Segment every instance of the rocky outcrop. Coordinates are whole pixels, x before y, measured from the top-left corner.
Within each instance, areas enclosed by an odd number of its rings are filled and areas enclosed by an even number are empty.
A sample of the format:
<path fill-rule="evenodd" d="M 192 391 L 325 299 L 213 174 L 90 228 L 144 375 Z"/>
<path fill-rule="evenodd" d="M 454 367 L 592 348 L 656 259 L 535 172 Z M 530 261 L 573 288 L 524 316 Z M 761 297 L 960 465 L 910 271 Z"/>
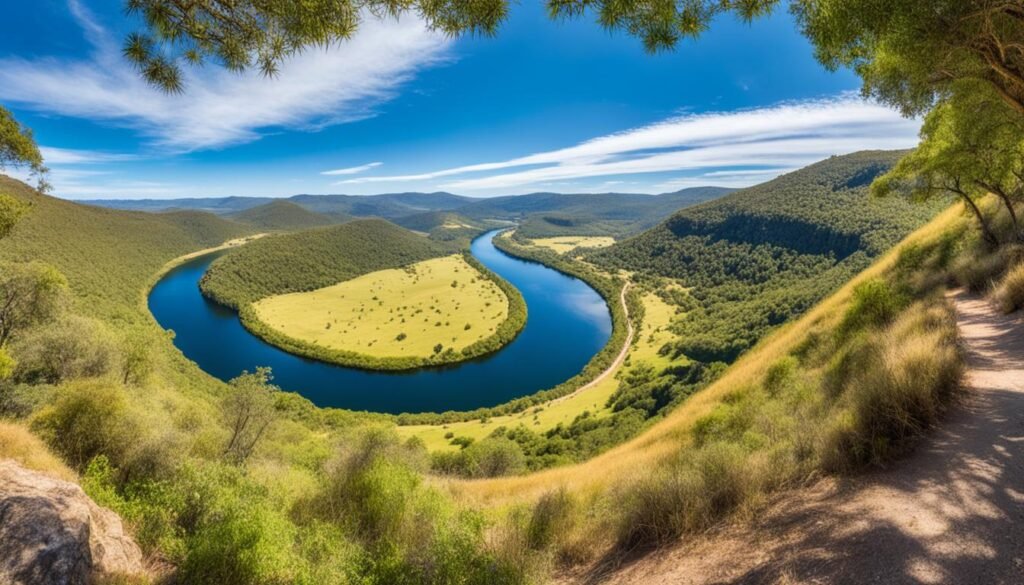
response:
<path fill-rule="evenodd" d="M 57 584 L 66 585 L 86 585 L 102 575 L 141 575 L 143 571 L 141 550 L 126 532 L 117 514 L 94 503 L 78 485 L 26 469 L 12 460 L 1 460 L 0 465 L 0 583 L 15 585 Z"/>

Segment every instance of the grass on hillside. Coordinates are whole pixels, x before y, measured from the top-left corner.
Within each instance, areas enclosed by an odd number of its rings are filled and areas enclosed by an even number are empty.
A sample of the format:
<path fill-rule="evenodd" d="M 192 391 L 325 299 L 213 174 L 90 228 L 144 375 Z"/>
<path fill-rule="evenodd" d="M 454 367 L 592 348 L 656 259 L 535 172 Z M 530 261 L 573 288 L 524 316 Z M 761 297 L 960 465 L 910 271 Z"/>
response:
<path fill-rule="evenodd" d="M 460 254 L 416 263 L 404 268 L 377 271 L 315 291 L 272 296 L 254 303 L 255 315 L 267 325 L 288 336 L 330 348 L 377 357 L 429 357 L 437 353 L 437 345 L 458 351 L 492 334 L 508 315 L 508 299 L 499 287 L 466 262 Z"/>
<path fill-rule="evenodd" d="M 578 248 L 601 248 L 613 245 L 615 243 L 615 239 L 611 237 L 601 236 L 561 236 L 557 237 L 539 238 L 530 240 L 532 244 L 538 246 L 550 249 L 560 254 L 564 254 L 572 251 Z"/>
<path fill-rule="evenodd" d="M 50 476 L 74 482 L 77 478 L 75 473 L 56 456 L 52 453 L 44 442 L 37 437 L 23 424 L 0 420 L 0 460 L 11 459 L 28 469 L 41 472 Z"/>
<path fill-rule="evenodd" d="M 635 342 L 630 348 L 624 365 L 595 385 L 586 389 L 518 413 L 436 425 L 411 425 L 397 427 L 399 435 L 406 438 L 415 437 L 423 442 L 429 451 L 455 451 L 460 445 L 451 441 L 459 437 L 480 441 L 502 427 L 512 428 L 521 424 L 538 433 L 544 433 L 560 425 L 568 426 L 585 411 L 594 419 L 606 416 L 610 413 L 609 401 L 619 386 L 622 374 L 642 364 L 647 364 L 659 370 L 670 365 L 672 360 L 658 354 L 658 349 L 667 342 L 671 335 L 667 328 L 675 312 L 675 308 L 661 300 L 656 294 L 647 293 L 641 296 L 644 308 L 643 320 Z"/>

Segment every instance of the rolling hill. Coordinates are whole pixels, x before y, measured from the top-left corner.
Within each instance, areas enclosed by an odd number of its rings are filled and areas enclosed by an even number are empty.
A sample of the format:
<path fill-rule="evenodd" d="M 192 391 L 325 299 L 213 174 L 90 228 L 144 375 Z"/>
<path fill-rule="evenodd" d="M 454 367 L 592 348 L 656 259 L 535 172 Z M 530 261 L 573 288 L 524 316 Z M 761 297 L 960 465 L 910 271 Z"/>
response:
<path fill-rule="evenodd" d="M 286 200 L 274 200 L 268 203 L 230 214 L 229 217 L 239 222 L 254 226 L 259 229 L 275 231 L 288 231 L 319 227 L 341 222 L 341 218 L 337 216 L 329 216 L 311 211 L 293 202 Z"/>
<path fill-rule="evenodd" d="M 40 260 L 52 264 L 66 275 L 80 309 L 95 316 L 113 318 L 130 318 L 124 307 L 134 307 L 147 281 L 160 266 L 180 255 L 220 244 L 227 240 L 255 233 L 254 228 L 202 211 L 176 211 L 158 214 L 107 209 L 72 202 L 39 194 L 21 182 L 0 175 L 0 191 L 30 204 L 31 212 L 17 224 L 10 236 L 0 241 L 0 259 L 16 261 Z"/>
<path fill-rule="evenodd" d="M 489 198 L 473 198 L 444 193 L 400 193 L 362 196 L 344 195 L 297 195 L 283 200 L 239 197 L 160 200 L 95 200 L 92 204 L 120 209 L 155 211 L 195 209 L 243 219 L 248 212 L 257 214 L 256 222 L 267 221 L 266 229 L 278 229 L 274 225 L 293 225 L 286 219 L 259 219 L 265 213 L 284 214 L 284 202 L 291 203 L 325 218 L 332 223 L 339 223 L 355 217 L 379 217 L 418 231 L 428 232 L 445 223 L 445 214 L 459 214 L 459 223 L 480 225 L 491 220 L 520 223 L 522 233 L 531 237 L 566 235 L 624 236 L 634 234 L 653 226 L 679 209 L 723 196 L 733 190 L 719 187 L 699 187 L 658 195 L 622 193 L 584 194 L 541 193 Z M 254 211 L 272 203 L 278 204 L 263 211 Z M 295 227 L 309 227 L 302 219 Z M 293 216 L 298 213 L 291 209 L 286 215 Z"/>

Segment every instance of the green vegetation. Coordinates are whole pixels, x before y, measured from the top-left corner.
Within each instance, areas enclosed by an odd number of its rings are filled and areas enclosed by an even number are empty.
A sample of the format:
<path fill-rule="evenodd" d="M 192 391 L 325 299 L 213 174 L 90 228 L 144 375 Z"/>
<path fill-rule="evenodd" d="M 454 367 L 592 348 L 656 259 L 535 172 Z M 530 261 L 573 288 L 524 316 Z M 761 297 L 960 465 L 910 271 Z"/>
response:
<path fill-rule="evenodd" d="M 231 214 L 229 217 L 239 222 L 251 225 L 260 230 L 279 231 L 291 231 L 325 226 L 340 222 L 335 218 L 310 211 L 290 201 L 284 200 L 274 200 L 274 201 Z"/>
<path fill-rule="evenodd" d="M 269 236 L 225 255 L 214 262 L 201 281 L 202 293 L 222 304 L 240 310 L 254 302 L 274 295 L 315 290 L 377 270 L 400 267 L 453 253 L 452 247 L 436 243 L 382 220 L 361 220 L 344 224 L 283 235 Z"/>
<path fill-rule="evenodd" d="M 48 170 L 44 165 L 43 158 L 35 141 L 31 129 L 20 124 L 9 110 L 0 105 L 0 172 L 10 167 L 17 168 L 26 168 L 38 180 L 37 189 L 45 193 L 50 187 L 45 178 Z M 17 218 L 15 205 L 8 196 L 0 194 L 0 237 L 4 237 Z"/>
<path fill-rule="evenodd" d="M 384 370 L 407 369 L 460 361 L 495 351 L 509 342 L 522 330 L 526 320 L 526 305 L 520 293 L 508 283 L 488 270 L 467 254 L 423 261 L 397 269 L 377 271 L 315 291 L 269 297 L 242 309 L 243 321 L 249 329 L 270 342 L 296 354 L 351 366 Z"/>
<path fill-rule="evenodd" d="M 672 293 L 673 300 L 687 315 L 672 326 L 679 340 L 662 349 L 671 356 L 684 356 L 705 363 L 733 361 L 772 328 L 801 313 L 863 269 L 888 248 L 947 204 L 943 198 L 922 206 L 899 198 L 872 199 L 867 192 L 872 180 L 893 166 L 901 153 L 865 152 L 831 159 L 703 205 L 684 209 L 656 228 L 611 247 L 589 253 L 586 258 L 609 270 L 636 271 L 636 280 L 643 281 L 653 276 L 675 279 L 689 291 Z"/>

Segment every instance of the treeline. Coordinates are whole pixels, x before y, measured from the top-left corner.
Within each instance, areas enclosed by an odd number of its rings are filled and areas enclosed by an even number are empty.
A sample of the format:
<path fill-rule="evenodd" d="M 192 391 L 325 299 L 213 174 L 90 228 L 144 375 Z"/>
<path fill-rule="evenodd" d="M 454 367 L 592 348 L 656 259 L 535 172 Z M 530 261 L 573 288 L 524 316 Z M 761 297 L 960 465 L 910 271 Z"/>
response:
<path fill-rule="evenodd" d="M 720 362 L 730 363 L 771 329 L 801 313 L 870 264 L 870 262 L 949 203 L 949 198 L 938 198 L 922 205 L 903 198 L 871 198 L 867 185 L 897 162 L 903 152 L 863 152 L 829 159 L 761 185 L 746 189 L 700 206 L 684 209 L 657 227 L 615 246 L 587 253 L 588 259 L 611 271 L 622 269 L 635 271 L 637 280 L 652 283 L 663 277 L 678 279 L 690 292 L 672 299 L 686 315 L 672 325 L 678 340 L 661 348 L 665 354 L 709 363 Z"/>
<path fill-rule="evenodd" d="M 283 235 L 266 237 L 238 249 L 213 262 L 199 284 L 204 295 L 224 305 L 240 310 L 255 301 L 274 295 L 315 290 L 374 271 L 399 267 L 457 252 L 456 246 L 429 240 L 383 220 L 370 219 Z"/>
<path fill-rule="evenodd" d="M 406 413 L 396 416 L 398 425 L 443 424 L 517 413 L 551 400 L 571 393 L 587 384 L 612 364 L 622 348 L 628 335 L 627 316 L 619 298 L 624 284 L 617 279 L 610 278 L 583 264 L 564 257 L 548 250 L 524 246 L 505 237 L 497 236 L 493 241 L 496 247 L 512 256 L 540 263 L 586 282 L 598 292 L 608 305 L 612 320 L 612 333 L 607 343 L 591 360 L 579 374 L 552 388 L 519 398 L 494 407 L 481 408 L 470 411 L 449 411 L 442 413 Z M 626 296 L 630 314 L 642 313 L 641 303 L 635 293 L 631 291 Z"/>
<path fill-rule="evenodd" d="M 450 364 L 482 356 L 496 351 L 510 342 L 519 334 L 525 325 L 527 317 L 527 307 L 521 293 L 512 285 L 482 265 L 469 252 L 464 252 L 462 257 L 485 277 L 494 282 L 508 298 L 508 315 L 495 329 L 494 333 L 457 351 L 451 347 L 429 356 L 377 357 L 328 347 L 288 336 L 261 321 L 252 305 L 245 305 L 239 312 L 240 318 L 246 329 L 273 345 L 299 356 L 351 367 L 373 370 L 404 370 Z"/>

